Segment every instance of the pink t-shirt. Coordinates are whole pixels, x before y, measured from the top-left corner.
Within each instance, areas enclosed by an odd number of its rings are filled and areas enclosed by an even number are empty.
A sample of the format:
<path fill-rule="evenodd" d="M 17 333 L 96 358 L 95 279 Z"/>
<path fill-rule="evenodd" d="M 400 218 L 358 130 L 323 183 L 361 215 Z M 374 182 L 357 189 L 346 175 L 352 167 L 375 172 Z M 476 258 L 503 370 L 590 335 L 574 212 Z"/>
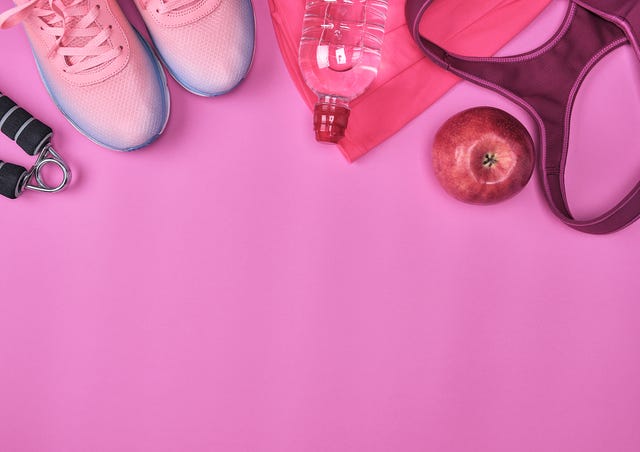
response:
<path fill-rule="evenodd" d="M 346 135 L 338 146 L 349 161 L 355 160 L 395 133 L 448 91 L 460 79 L 439 68 L 424 56 L 411 38 L 405 22 L 404 0 L 389 0 L 389 11 L 379 73 L 371 87 L 361 96 L 353 101 Z M 526 26 L 549 4 L 550 0 L 437 0 L 431 5 L 424 18 L 421 29 L 423 34 L 452 52 L 478 56 L 489 56 L 497 51 Z M 273 22 L 279 45 L 289 72 L 308 106 L 312 109 L 316 102 L 316 96 L 304 83 L 298 64 L 298 49 L 305 6 L 304 0 L 269 0 Z"/>

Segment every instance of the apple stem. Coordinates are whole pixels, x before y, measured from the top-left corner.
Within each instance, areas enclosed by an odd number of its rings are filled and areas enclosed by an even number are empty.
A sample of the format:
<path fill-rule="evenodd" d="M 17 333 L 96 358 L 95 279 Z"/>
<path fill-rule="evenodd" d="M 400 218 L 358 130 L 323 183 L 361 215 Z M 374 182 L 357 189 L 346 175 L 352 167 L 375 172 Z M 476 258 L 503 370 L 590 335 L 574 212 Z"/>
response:
<path fill-rule="evenodd" d="M 492 167 L 498 163 L 498 161 L 497 157 L 495 153 L 486 153 L 484 156 L 483 160 L 482 165 L 487 168 L 491 168 Z"/>

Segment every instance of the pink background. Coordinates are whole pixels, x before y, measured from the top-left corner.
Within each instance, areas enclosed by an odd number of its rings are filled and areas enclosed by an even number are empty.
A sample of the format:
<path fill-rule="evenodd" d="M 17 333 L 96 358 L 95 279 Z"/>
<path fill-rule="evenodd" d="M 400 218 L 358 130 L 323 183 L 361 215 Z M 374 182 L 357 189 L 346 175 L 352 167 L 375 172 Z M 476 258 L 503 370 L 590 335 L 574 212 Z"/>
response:
<path fill-rule="evenodd" d="M 27 194 L 15 201 L 0 199 L 3 262 L 0 269 L 0 451 L 5 452 L 162 452 L 166 451 L 283 452 L 634 451 L 640 450 L 640 223 L 611 236 L 585 236 L 566 227 L 551 215 L 535 179 L 513 200 L 489 208 L 456 203 L 438 186 L 429 164 L 429 150 L 435 131 L 446 118 L 466 107 L 491 104 L 517 115 L 533 132 L 531 120 L 514 105 L 480 88 L 462 83 L 393 138 L 350 166 L 336 149 L 314 143 L 310 114 L 288 77 L 276 45 L 265 0 L 256 1 L 258 43 L 255 64 L 249 78 L 233 94 L 210 100 L 187 94 L 171 80 L 172 116 L 164 137 L 145 150 L 125 155 L 100 149 L 78 134 L 57 112 L 39 80 L 23 31 L 19 28 L 0 33 L 1 55 L 0 88 L 54 128 L 56 146 L 74 168 L 73 186 L 60 195 Z M 578 97 L 570 146 L 568 189 L 571 204 L 578 216 L 599 213 L 634 184 L 639 174 L 640 70 L 634 55 L 627 46 L 608 57 L 591 73 Z M 532 48 L 551 34 L 567 4 L 559 0 L 509 46 L 509 53 Z M 2 136 L 0 158 L 27 164 L 14 146 Z M 123 4 L 134 24 L 141 24 L 131 4 Z M 0 0 L 0 9 L 10 8 L 9 0 Z"/>

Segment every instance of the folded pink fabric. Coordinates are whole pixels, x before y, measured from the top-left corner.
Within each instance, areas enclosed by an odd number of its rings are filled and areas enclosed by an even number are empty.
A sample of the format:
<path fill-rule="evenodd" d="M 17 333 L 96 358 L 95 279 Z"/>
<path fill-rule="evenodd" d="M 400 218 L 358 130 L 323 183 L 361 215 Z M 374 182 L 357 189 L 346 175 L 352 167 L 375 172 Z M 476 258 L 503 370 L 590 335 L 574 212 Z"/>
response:
<path fill-rule="evenodd" d="M 404 10 L 406 0 L 389 0 L 389 10 L 380 69 L 376 80 L 368 90 L 351 104 L 352 110 L 345 138 L 339 143 L 339 147 L 349 161 L 354 161 L 399 130 L 448 91 L 460 79 L 436 66 L 428 60 L 413 41 L 406 26 Z M 424 18 L 421 27 L 423 35 L 453 52 L 478 56 L 491 56 L 526 26 L 549 4 L 551 0 L 437 0 L 431 5 Z M 316 96 L 303 81 L 298 64 L 298 49 L 305 6 L 304 0 L 268 0 L 278 42 L 290 75 L 311 110 L 316 103 Z M 312 127 L 311 113 L 309 119 L 310 135 Z"/>

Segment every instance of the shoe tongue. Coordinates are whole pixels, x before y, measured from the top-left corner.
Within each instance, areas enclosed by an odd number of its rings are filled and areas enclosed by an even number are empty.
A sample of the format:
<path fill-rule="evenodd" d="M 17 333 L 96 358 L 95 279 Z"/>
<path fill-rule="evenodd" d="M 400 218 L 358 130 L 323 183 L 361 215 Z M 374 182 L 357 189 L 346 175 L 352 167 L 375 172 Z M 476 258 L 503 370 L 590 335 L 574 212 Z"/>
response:
<path fill-rule="evenodd" d="M 70 48 L 77 47 L 82 47 L 91 41 L 92 37 L 82 37 L 64 37 L 61 43 L 61 47 L 66 47 Z M 78 23 L 82 20 L 83 16 L 66 16 L 65 19 L 66 29 L 72 29 L 76 27 Z M 65 60 L 67 64 L 72 65 L 79 62 L 84 57 L 78 56 L 66 56 Z M 72 6 L 75 0 L 58 0 L 66 7 L 78 7 L 76 6 Z M 108 64 L 108 61 L 90 70 L 92 71 L 96 71 Z M 55 13 L 46 17 L 47 19 L 54 18 Z M 84 5 L 81 7 L 88 8 L 87 3 L 83 1 Z M 89 26 L 96 26 L 95 21 Z M 62 21 L 58 25 L 62 26 Z"/>

